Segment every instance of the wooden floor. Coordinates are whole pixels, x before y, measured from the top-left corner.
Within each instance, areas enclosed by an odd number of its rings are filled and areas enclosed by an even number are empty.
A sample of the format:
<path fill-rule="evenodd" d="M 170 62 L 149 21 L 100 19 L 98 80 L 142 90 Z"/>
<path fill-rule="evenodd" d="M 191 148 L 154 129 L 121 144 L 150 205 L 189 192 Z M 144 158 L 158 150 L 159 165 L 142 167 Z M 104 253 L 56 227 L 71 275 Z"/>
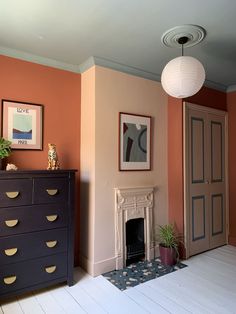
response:
<path fill-rule="evenodd" d="M 230 246 L 226 246 L 210 251 L 194 257 L 185 262 L 188 267 L 157 279 L 152 280 L 122 292 L 107 281 L 104 277 L 100 276 L 93 278 L 80 269 L 75 270 L 75 278 L 78 282 L 73 287 L 69 287 L 62 285 L 36 293 L 30 294 L 26 296 L 17 298 L 1 304 L 0 313 L 7 313 L 11 314 L 20 313 L 27 313 L 31 314 L 46 313 L 54 314 L 67 313 L 89 313 L 93 314 L 108 313 L 115 313 L 120 314 L 127 313 L 131 314 L 152 313 L 202 313 L 212 313 L 216 314 L 231 313 L 236 313 L 236 247 Z"/>

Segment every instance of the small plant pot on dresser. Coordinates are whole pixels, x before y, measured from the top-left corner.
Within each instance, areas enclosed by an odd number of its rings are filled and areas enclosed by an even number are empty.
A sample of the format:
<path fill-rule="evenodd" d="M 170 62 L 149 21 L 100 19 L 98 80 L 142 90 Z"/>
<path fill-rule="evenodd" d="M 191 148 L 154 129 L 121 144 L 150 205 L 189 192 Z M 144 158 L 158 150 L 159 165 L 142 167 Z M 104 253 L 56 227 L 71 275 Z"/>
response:
<path fill-rule="evenodd" d="M 20 170 L 16 171 L 0 171 L 0 266 L 0 299 L 45 287 L 61 282 L 66 282 L 69 286 L 73 285 L 74 247 L 74 210 L 75 170 L 43 170 L 23 171 Z"/>

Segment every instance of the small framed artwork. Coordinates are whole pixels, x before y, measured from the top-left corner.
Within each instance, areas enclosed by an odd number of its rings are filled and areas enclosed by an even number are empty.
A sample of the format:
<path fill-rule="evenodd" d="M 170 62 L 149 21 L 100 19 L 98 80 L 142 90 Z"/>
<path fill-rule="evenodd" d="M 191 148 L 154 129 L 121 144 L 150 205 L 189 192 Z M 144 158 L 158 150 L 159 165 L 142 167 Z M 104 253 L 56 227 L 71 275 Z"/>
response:
<path fill-rule="evenodd" d="M 42 124 L 43 116 L 43 106 L 38 104 L 6 100 L 2 100 L 2 137 L 12 142 L 11 149 L 19 149 L 42 150 L 43 140 L 43 128 Z"/>
<path fill-rule="evenodd" d="M 151 116 L 146 116 L 134 114 L 120 112 L 119 115 L 119 171 L 136 170 L 150 170 L 151 168 L 150 152 L 151 146 L 150 136 L 151 130 Z"/>

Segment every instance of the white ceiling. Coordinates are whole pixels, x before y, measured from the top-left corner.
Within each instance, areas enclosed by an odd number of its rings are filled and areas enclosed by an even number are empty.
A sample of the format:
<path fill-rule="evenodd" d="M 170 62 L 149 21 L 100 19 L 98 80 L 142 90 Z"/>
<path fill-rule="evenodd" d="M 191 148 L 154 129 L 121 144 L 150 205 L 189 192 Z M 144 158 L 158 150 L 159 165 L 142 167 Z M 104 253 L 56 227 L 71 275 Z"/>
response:
<path fill-rule="evenodd" d="M 198 45 L 185 50 L 185 55 L 190 55 L 199 59 L 203 64 L 206 70 L 206 85 L 222 90 L 229 89 L 233 90 L 236 85 L 236 0 L 230 0 L 130 0 L 0 0 L 0 54 L 12 56 L 44 64 L 79 72 L 92 63 L 96 63 L 154 79 L 159 80 L 163 68 L 169 60 L 180 55 L 179 49 L 165 47 L 161 42 L 161 36 L 167 30 L 175 26 L 186 24 L 196 24 L 205 28 L 207 32 L 205 40 Z M 88 58 L 94 56 L 87 62 Z"/>

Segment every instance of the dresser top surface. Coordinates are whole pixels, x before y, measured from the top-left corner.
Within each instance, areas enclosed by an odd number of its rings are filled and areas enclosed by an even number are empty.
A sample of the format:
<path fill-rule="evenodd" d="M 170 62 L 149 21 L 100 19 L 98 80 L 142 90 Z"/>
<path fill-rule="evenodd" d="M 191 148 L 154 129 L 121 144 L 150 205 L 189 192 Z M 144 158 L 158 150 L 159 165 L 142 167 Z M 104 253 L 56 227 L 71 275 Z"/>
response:
<path fill-rule="evenodd" d="M 73 174 L 78 171 L 75 169 L 69 169 L 51 170 L 47 170 L 39 169 L 37 170 L 13 170 L 9 171 L 3 170 L 0 171 L 0 180 L 3 179 L 8 178 L 27 177 L 47 176 L 56 176 L 54 177 L 61 176 L 67 176 L 71 174 Z"/>

